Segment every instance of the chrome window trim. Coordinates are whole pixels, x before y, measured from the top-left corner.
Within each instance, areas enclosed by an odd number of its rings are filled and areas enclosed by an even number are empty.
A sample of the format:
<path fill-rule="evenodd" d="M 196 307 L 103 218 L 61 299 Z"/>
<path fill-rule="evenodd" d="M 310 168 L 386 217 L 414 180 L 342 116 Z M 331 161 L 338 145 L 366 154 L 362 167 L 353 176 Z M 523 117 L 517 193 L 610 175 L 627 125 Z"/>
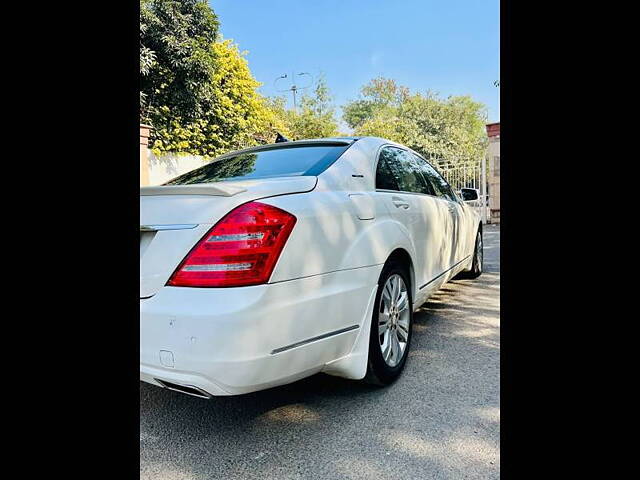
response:
<path fill-rule="evenodd" d="M 428 194 L 426 194 L 415 192 L 411 192 L 398 190 L 376 189 L 375 188 L 375 192 L 384 193 L 407 194 L 412 195 L 424 196 L 434 198 L 434 199 L 456 204 L 459 203 L 445 197 Z"/>

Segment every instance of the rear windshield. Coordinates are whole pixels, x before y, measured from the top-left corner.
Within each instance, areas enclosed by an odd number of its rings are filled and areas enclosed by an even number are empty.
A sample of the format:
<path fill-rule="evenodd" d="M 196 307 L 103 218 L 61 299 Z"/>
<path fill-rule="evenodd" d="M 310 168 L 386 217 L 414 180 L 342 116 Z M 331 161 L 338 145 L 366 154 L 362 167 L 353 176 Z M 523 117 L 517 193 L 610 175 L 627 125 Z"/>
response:
<path fill-rule="evenodd" d="M 341 144 L 337 145 L 324 145 L 306 145 L 282 147 L 244 153 L 220 159 L 179 176 L 165 183 L 164 185 L 179 185 L 207 183 L 231 179 L 235 180 L 310 175 L 318 175 L 331 165 L 350 146 Z"/>

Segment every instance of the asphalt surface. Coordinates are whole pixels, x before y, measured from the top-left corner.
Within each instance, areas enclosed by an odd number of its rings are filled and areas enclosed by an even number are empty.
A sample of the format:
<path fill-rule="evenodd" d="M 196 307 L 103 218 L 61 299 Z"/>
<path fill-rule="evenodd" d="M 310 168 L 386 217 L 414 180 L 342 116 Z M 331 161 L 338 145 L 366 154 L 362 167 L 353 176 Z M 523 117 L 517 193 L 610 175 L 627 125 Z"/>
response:
<path fill-rule="evenodd" d="M 207 401 L 140 383 L 140 479 L 405 479 L 498 479 L 500 472 L 499 428 L 500 424 L 499 381 L 500 335 L 499 299 L 500 293 L 499 253 L 500 227 L 488 225 L 485 229 L 485 272 L 478 280 L 452 280 L 415 314 L 411 353 L 403 374 L 394 385 L 382 389 L 321 374 L 286 386 L 237 397 L 220 397 Z"/>

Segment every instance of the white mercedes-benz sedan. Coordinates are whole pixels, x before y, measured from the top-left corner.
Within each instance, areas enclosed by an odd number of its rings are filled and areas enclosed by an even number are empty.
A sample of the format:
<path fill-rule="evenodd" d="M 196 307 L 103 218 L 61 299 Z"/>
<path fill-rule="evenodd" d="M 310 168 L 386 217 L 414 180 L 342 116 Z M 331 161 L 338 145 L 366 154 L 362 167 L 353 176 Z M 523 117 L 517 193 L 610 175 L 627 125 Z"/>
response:
<path fill-rule="evenodd" d="M 453 276 L 475 278 L 482 273 L 482 226 L 478 213 L 458 196 L 433 166 L 413 150 L 381 138 L 333 138 L 276 143 L 228 153 L 161 186 L 140 188 L 140 379 L 145 382 L 200 397 L 242 394 L 292 382 L 319 372 L 386 385 L 398 377 L 406 363 L 411 343 L 413 312 Z M 466 200 L 478 200 L 474 190 L 463 191 Z"/>

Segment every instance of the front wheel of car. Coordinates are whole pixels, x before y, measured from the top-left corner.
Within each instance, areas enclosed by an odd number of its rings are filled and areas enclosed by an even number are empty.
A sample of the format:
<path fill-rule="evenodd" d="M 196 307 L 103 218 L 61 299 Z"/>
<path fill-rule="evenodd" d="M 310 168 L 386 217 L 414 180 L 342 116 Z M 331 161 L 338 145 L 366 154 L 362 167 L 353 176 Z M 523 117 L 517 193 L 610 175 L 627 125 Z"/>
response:
<path fill-rule="evenodd" d="M 483 242 L 482 233 L 481 229 L 479 229 L 476 236 L 475 245 L 472 264 L 471 270 L 464 272 L 460 272 L 457 278 L 469 279 L 473 279 L 477 278 L 482 274 L 483 268 Z"/>
<path fill-rule="evenodd" d="M 381 274 L 372 319 L 369 349 L 368 367 L 365 381 L 379 385 L 387 385 L 393 382 L 401 373 L 405 365 L 410 347 L 413 316 L 412 299 L 409 277 L 406 270 L 400 263 L 391 262 L 384 267 Z"/>

